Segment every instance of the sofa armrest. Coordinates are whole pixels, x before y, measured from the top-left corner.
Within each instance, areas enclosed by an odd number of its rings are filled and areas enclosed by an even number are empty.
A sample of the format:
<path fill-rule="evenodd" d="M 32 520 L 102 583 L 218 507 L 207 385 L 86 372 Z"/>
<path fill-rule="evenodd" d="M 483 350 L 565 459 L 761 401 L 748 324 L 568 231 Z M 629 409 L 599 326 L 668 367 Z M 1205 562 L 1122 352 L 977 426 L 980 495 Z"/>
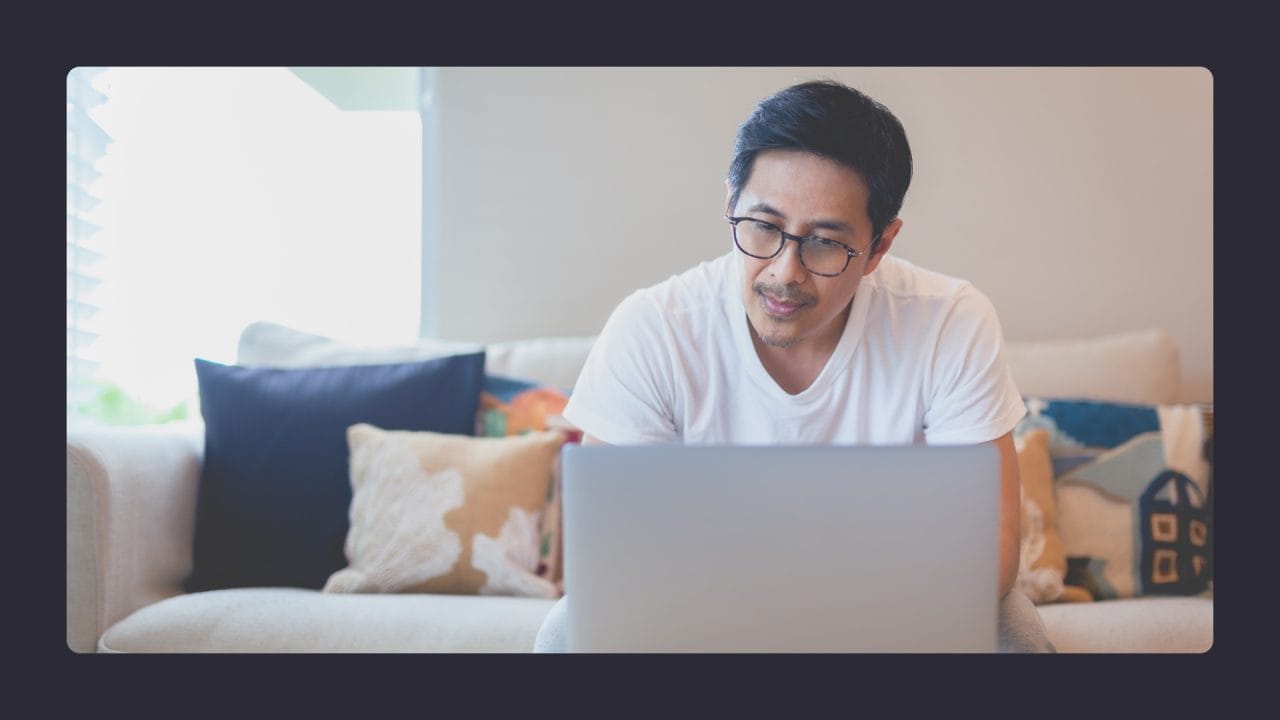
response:
<path fill-rule="evenodd" d="M 67 645 L 74 652 L 94 652 L 101 634 L 112 625 L 139 608 L 183 592 L 181 583 L 191 571 L 196 499 L 203 449 L 203 428 L 198 424 L 189 424 L 67 431 Z"/>

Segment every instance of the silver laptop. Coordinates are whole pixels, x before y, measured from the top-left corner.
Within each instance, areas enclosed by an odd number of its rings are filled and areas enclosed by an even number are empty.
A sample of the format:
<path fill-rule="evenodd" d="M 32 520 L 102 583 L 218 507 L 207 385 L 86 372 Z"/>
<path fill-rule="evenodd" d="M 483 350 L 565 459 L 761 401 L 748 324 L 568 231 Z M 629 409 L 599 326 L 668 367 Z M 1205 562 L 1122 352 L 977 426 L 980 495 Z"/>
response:
<path fill-rule="evenodd" d="M 595 652 L 989 652 L 997 649 L 999 456 L 994 446 L 837 446 L 721 447 L 657 445 L 653 446 L 566 446 L 563 456 L 563 524 L 567 650 Z"/>

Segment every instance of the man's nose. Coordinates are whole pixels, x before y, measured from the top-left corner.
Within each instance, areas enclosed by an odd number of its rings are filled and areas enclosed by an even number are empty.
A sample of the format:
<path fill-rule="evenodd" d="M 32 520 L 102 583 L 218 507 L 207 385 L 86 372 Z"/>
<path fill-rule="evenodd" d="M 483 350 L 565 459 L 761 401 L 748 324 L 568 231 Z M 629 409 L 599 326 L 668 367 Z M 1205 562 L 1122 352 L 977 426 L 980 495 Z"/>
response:
<path fill-rule="evenodd" d="M 779 283 L 784 285 L 801 284 L 808 278 L 808 272 L 803 265 L 800 258 L 800 243 L 788 238 L 779 254 L 772 259 L 770 266 L 770 272 Z"/>

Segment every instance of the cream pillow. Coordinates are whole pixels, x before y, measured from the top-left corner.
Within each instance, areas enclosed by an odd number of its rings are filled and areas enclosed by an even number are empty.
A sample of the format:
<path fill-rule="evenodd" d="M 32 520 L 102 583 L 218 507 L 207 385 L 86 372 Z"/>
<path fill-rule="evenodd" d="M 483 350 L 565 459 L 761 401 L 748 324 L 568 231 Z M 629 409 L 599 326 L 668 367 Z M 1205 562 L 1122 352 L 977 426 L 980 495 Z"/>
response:
<path fill-rule="evenodd" d="M 467 353 L 482 349 L 486 351 L 486 373 L 524 379 L 564 390 L 572 388 L 595 340 L 595 336 L 545 337 L 484 344 L 424 337 L 409 345 L 369 345 L 345 341 L 305 332 L 286 326 L 264 321 L 250 323 L 241 333 L 238 344 L 237 364 L 245 366 L 296 367 L 396 363 Z"/>
<path fill-rule="evenodd" d="M 558 597 L 557 586 L 536 574 L 539 557 L 539 527 L 553 475 L 554 463 L 566 436 L 557 431 L 532 432 L 519 436 L 488 438 L 421 432 L 383 430 L 366 423 L 347 428 L 352 496 L 349 531 L 344 545 L 349 566 L 331 575 L 323 591 L 353 593 L 443 593 Z"/>

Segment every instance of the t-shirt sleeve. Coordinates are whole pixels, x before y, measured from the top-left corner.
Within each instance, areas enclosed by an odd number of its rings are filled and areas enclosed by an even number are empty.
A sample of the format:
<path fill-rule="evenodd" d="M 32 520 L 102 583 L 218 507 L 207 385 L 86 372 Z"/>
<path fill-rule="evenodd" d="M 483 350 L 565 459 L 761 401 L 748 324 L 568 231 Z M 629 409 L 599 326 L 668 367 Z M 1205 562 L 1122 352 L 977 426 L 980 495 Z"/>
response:
<path fill-rule="evenodd" d="M 965 285 L 941 324 L 926 393 L 930 403 L 924 415 L 924 433 L 927 444 L 975 444 L 995 440 L 1013 429 L 1027 411 L 1006 360 L 1002 330 L 993 305 L 985 295 L 971 285 Z"/>
<path fill-rule="evenodd" d="M 675 442 L 678 438 L 673 419 L 671 365 L 666 349 L 661 315 L 656 304 L 640 290 L 623 299 L 611 315 L 593 345 L 563 413 L 568 421 L 586 433 L 604 442 L 617 445 Z"/>

